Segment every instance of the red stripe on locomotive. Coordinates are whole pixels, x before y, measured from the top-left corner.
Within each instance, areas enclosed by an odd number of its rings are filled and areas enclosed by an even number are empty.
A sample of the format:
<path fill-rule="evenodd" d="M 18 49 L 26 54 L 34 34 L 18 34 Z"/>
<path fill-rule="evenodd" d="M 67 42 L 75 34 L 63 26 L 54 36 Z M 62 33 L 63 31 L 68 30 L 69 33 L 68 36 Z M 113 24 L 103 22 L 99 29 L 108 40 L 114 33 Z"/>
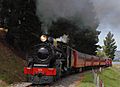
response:
<path fill-rule="evenodd" d="M 56 69 L 54 68 L 33 68 L 25 67 L 24 70 L 24 74 L 28 74 L 33 75 L 40 74 L 48 76 L 52 76 L 56 75 Z"/>

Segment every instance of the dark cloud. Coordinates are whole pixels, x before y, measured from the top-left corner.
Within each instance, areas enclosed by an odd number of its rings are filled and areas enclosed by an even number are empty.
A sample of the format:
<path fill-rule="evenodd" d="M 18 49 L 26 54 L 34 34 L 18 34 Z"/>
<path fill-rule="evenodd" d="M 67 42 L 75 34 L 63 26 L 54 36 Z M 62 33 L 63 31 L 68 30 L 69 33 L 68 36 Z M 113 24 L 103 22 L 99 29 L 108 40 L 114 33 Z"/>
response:
<path fill-rule="evenodd" d="M 39 17 L 44 23 L 45 26 L 49 26 L 51 21 L 54 20 L 55 20 L 60 17 L 62 17 L 69 18 L 75 16 L 79 18 L 79 15 L 87 26 L 88 25 L 92 26 L 96 25 L 97 21 L 95 15 L 96 17 L 95 11 L 94 13 L 94 8 L 93 3 L 89 0 L 37 0 L 36 4 L 37 6 L 37 11 L 36 13 Z"/>
<path fill-rule="evenodd" d="M 102 23 L 106 24 L 106 23 L 113 27 L 117 27 L 116 28 L 120 26 L 119 22 L 120 24 L 120 1 L 118 0 L 92 0 L 94 4 L 98 17 L 101 23 L 104 24 Z"/>

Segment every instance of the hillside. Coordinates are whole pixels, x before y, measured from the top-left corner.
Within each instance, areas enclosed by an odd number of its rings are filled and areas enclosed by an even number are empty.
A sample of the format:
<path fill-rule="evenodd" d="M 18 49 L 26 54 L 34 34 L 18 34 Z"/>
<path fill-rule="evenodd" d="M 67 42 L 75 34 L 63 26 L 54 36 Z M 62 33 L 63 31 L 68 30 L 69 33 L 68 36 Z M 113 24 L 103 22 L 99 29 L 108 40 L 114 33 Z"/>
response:
<path fill-rule="evenodd" d="M 26 63 L 25 60 L 24 60 L 16 55 L 8 46 L 0 42 L 0 86 L 4 84 L 9 84 L 22 81 L 25 81 L 25 77 L 23 73 L 23 69 Z"/>

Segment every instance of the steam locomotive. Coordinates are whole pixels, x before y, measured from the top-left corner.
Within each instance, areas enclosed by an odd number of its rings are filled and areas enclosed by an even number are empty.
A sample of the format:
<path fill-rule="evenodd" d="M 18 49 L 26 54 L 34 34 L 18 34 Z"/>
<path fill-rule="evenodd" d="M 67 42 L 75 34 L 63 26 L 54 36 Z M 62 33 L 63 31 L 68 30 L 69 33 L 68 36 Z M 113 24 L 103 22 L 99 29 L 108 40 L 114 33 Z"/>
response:
<path fill-rule="evenodd" d="M 84 70 L 85 68 L 92 67 L 112 66 L 112 60 L 109 58 L 102 58 L 92 55 L 90 55 L 78 52 L 77 50 L 73 49 L 67 45 L 64 41 L 55 39 L 51 37 L 45 36 L 47 35 L 42 35 L 40 38 L 41 42 L 40 44 L 33 46 L 27 56 L 28 66 L 26 67 L 24 67 L 24 74 L 28 75 L 28 81 L 32 82 L 34 84 L 38 84 L 51 83 L 57 80 L 62 76 L 66 74 L 70 74 L 72 72 L 80 72 Z"/>

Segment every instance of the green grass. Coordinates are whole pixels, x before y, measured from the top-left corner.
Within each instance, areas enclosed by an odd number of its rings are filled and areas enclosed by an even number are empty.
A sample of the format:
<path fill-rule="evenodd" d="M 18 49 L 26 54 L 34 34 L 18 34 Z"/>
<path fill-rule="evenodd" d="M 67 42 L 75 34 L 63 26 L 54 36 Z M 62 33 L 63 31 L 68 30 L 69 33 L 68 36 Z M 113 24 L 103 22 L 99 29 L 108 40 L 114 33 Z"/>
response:
<path fill-rule="evenodd" d="M 100 73 L 98 73 L 100 77 L 100 81 L 101 79 L 104 83 L 104 87 L 120 87 L 120 66 L 119 68 L 120 65 L 116 65 L 115 67 L 115 65 L 112 67 L 106 68 Z M 92 72 L 89 72 L 85 73 L 82 80 L 79 84 L 80 85 L 76 87 L 96 87 L 94 83 L 93 82 L 94 80 Z"/>
<path fill-rule="evenodd" d="M 102 79 L 104 83 L 104 86 L 107 87 L 120 87 L 120 71 L 118 69 L 111 67 L 106 69 L 101 73 L 100 74 L 100 79 Z"/>
<path fill-rule="evenodd" d="M 113 62 L 120 62 L 120 60 L 113 60 Z"/>
<path fill-rule="evenodd" d="M 76 87 L 96 87 L 94 83 L 92 82 L 94 81 L 93 74 L 90 72 L 86 72 L 88 73 L 85 73 L 82 80 L 79 85 L 79 86 Z"/>
<path fill-rule="evenodd" d="M 16 82 L 25 81 L 26 80 L 24 74 L 23 73 L 23 69 L 25 65 L 25 61 L 19 57 L 14 54 L 10 49 L 0 43 L 0 80 L 4 81 L 6 84 L 10 84 Z M 0 83 L 0 87 L 1 85 L 3 83 Z"/>

